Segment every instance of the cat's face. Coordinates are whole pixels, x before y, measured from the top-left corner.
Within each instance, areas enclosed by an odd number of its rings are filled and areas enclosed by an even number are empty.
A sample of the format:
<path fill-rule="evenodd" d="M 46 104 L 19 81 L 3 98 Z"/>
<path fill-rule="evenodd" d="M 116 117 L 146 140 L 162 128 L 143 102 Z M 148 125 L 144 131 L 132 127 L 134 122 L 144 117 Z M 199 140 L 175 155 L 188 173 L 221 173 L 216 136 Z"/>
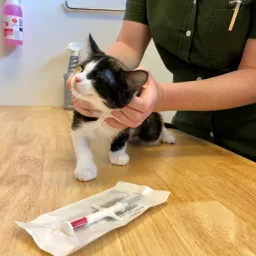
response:
<path fill-rule="evenodd" d="M 112 57 L 108 56 L 103 52 L 99 48 L 93 39 L 90 34 L 89 39 L 89 53 L 87 59 L 78 66 L 74 72 L 74 75 L 71 82 L 71 87 L 73 95 L 78 98 L 94 103 L 98 101 L 102 102 L 108 109 L 119 109 L 129 104 L 133 97 L 141 88 L 146 82 L 148 77 L 148 73 L 142 70 L 130 71 L 119 61 Z"/>

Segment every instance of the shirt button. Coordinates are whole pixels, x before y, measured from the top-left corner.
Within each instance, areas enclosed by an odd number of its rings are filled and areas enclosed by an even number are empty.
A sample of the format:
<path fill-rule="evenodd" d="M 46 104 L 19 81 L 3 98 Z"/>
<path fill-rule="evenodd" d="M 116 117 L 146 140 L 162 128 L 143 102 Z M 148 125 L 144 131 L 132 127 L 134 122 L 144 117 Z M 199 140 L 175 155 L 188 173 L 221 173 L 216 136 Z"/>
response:
<path fill-rule="evenodd" d="M 198 78 L 195 80 L 199 81 L 203 79 L 201 77 L 196 77 Z"/>
<path fill-rule="evenodd" d="M 191 31 L 188 30 L 186 33 L 187 38 L 188 37 L 191 36 Z"/>

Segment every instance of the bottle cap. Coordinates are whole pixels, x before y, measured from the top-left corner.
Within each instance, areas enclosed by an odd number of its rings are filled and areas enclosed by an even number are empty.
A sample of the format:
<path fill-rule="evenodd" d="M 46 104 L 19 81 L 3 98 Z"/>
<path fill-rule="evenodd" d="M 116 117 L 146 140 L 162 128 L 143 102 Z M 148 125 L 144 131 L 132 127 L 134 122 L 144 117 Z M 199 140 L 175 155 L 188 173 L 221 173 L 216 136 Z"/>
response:
<path fill-rule="evenodd" d="M 81 49 L 81 48 L 80 44 L 75 42 L 71 42 L 66 49 L 72 52 L 72 56 L 79 56 L 79 52 Z"/>
<path fill-rule="evenodd" d="M 8 5 L 15 5 L 20 6 L 20 1 L 18 0 L 6 0 L 5 4 Z"/>

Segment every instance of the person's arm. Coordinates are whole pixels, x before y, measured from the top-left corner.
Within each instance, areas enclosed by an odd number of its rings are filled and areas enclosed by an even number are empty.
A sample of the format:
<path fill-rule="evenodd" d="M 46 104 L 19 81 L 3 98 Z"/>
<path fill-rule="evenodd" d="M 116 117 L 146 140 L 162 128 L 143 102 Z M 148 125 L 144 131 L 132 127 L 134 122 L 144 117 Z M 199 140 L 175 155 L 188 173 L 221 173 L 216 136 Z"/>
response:
<path fill-rule="evenodd" d="M 146 49 L 151 39 L 150 31 L 148 26 L 147 13 L 147 0 L 126 0 L 126 9 L 124 17 L 124 21 L 120 32 L 118 37 L 116 41 L 106 52 L 107 54 L 112 56 L 118 59 L 123 62 L 126 66 L 132 70 L 137 68 L 142 59 Z"/>
<path fill-rule="evenodd" d="M 126 127 L 138 127 L 152 111 L 169 111 L 173 110 L 204 111 L 228 109 L 256 103 L 256 39 L 248 39 L 247 43 L 245 47 L 242 59 L 238 70 L 224 75 L 204 80 L 179 83 L 157 83 L 151 75 L 145 85 L 145 89 L 140 97 L 135 97 L 129 106 L 119 111 L 114 111 L 113 116 L 119 120 L 119 122 L 112 118 L 108 118 L 105 122 L 114 127 L 123 129 Z"/>
<path fill-rule="evenodd" d="M 173 84 L 167 83 L 162 84 L 164 99 L 158 109 L 162 111 L 169 110 L 180 110 L 201 111 L 220 110 L 233 108 L 251 104 L 256 102 L 256 39 L 248 39 L 240 65 L 237 71 L 216 77 L 204 80 Z"/>
<path fill-rule="evenodd" d="M 151 39 L 150 32 L 148 26 L 144 24 L 131 21 L 124 21 L 121 30 L 115 43 L 108 48 L 105 53 L 118 59 L 122 62 L 129 68 L 132 70 L 137 68 L 142 59 L 146 49 Z"/>

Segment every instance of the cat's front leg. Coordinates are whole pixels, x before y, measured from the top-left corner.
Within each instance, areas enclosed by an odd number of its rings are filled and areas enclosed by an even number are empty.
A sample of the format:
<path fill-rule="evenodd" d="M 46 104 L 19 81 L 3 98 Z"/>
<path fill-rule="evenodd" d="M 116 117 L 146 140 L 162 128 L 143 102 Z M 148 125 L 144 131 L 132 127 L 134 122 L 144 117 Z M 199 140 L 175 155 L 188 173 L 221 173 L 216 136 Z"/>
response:
<path fill-rule="evenodd" d="M 129 157 L 127 153 L 126 154 L 126 149 L 127 143 L 129 139 L 130 135 L 130 133 L 129 129 L 128 129 L 121 132 L 117 135 L 112 142 L 109 154 L 109 159 L 112 164 L 117 165 L 124 165 L 128 164 L 129 160 Z"/>
<path fill-rule="evenodd" d="M 81 128 L 76 128 L 78 129 L 72 129 L 72 138 L 74 147 L 76 154 L 77 162 L 76 166 L 75 173 L 74 172 L 76 178 L 81 181 L 89 181 L 97 177 L 97 168 L 94 162 L 92 153 L 91 152 L 88 141 L 84 136 Z"/>

